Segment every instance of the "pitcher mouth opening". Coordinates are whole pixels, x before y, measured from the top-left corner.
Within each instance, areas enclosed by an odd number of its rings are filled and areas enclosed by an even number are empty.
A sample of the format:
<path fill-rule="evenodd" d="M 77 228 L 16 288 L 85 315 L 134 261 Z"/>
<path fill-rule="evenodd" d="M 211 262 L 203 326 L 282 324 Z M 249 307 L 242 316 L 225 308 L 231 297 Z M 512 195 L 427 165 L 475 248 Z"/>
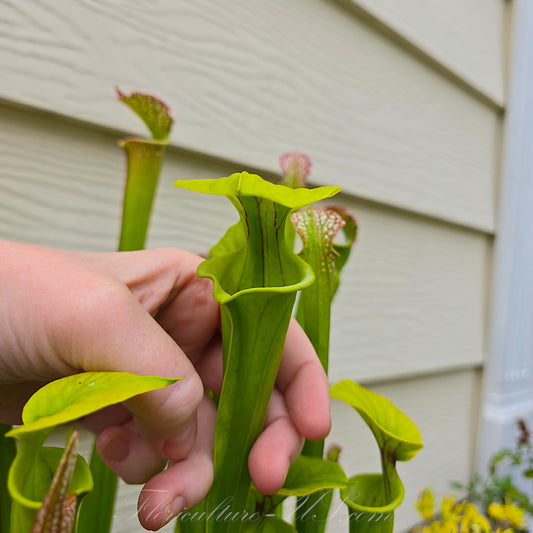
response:
<path fill-rule="evenodd" d="M 256 286 L 232 291 L 228 291 L 224 285 L 224 270 L 231 267 L 228 256 L 221 256 L 209 259 L 200 264 L 198 268 L 198 276 L 211 279 L 214 285 L 214 289 L 213 293 L 216 301 L 220 304 L 225 304 L 243 295 L 253 293 L 290 293 L 298 291 L 311 285 L 315 280 L 315 275 L 311 267 L 303 260 L 297 256 L 294 256 L 294 264 L 296 267 L 298 275 L 292 278 L 299 278 L 292 283 L 288 283 L 284 285 L 260 286 Z M 217 267 L 221 267 L 219 274 Z"/>

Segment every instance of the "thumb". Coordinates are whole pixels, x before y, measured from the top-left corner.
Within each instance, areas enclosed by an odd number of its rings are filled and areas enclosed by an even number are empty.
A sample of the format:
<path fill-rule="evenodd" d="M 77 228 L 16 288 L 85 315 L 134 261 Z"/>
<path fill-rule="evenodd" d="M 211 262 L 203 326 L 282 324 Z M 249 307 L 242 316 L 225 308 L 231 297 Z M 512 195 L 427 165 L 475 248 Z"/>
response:
<path fill-rule="evenodd" d="M 54 314 L 56 337 L 60 342 L 56 352 L 68 359 L 67 363 L 75 368 L 86 371 L 125 371 L 143 375 L 151 375 L 184 379 L 166 388 L 140 395 L 125 402 L 126 407 L 133 413 L 135 422 L 142 436 L 161 456 L 169 460 L 179 460 L 186 456 L 192 447 L 196 436 L 196 412 L 203 398 L 203 386 L 200 378 L 184 352 L 141 305 L 124 284 L 104 276 L 94 276 L 94 272 L 80 280 L 78 271 L 76 285 L 83 288 L 75 294 L 75 302 L 62 308 Z"/>

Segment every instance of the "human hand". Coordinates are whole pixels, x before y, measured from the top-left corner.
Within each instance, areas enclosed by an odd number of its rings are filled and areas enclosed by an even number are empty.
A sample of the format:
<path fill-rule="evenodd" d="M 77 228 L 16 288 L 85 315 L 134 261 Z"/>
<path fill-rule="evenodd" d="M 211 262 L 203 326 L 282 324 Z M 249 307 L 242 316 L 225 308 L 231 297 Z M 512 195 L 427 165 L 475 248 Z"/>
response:
<path fill-rule="evenodd" d="M 23 404 L 35 390 L 50 380 L 82 371 L 127 371 L 139 374 L 187 378 L 172 386 L 145 394 L 86 417 L 84 425 L 99 434 L 97 444 L 99 452 L 108 465 L 128 483 L 146 483 L 139 497 L 139 520 L 148 529 L 156 529 L 179 512 L 200 502 L 207 493 L 212 481 L 212 451 L 216 409 L 204 392 L 204 385 L 219 393 L 222 381 L 221 345 L 219 335 L 219 310 L 213 299 L 211 281 L 196 277 L 196 268 L 201 258 L 175 248 L 122 253 L 92 254 L 61 251 L 0 240 L 0 422 L 19 423 Z M 261 492 L 272 493 L 282 486 L 289 463 L 299 454 L 304 438 L 321 439 L 329 432 L 329 396 L 326 376 L 307 338 L 294 322 L 289 329 L 285 349 L 263 432 L 256 442 L 249 456 L 249 467 L 253 482 Z"/>

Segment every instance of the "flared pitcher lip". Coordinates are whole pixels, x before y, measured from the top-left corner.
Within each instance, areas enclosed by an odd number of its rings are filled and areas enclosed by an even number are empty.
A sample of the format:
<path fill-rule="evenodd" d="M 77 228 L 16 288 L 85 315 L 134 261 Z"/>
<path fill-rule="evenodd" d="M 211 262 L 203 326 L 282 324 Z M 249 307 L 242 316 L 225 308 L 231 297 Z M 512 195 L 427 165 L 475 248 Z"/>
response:
<path fill-rule="evenodd" d="M 417 433 L 417 440 L 413 440 L 413 437 L 407 438 L 403 437 L 392 431 L 384 426 L 381 421 L 378 422 L 371 412 L 363 406 L 355 406 L 349 403 L 358 413 L 364 419 L 365 414 L 372 422 L 383 434 L 399 443 L 412 448 L 399 456 L 395 456 L 395 460 L 403 462 L 411 459 L 417 452 L 423 448 L 422 437 L 418 428 L 410 418 L 397 408 L 387 398 L 383 398 L 402 414 L 412 425 L 410 429 L 415 429 Z M 334 399 L 341 401 L 346 401 L 334 393 L 332 395 L 332 389 L 346 381 L 352 381 L 345 379 L 330 386 L 330 396 Z M 366 423 L 370 430 L 374 433 L 370 425 Z M 404 457 L 406 453 L 409 457 Z M 360 386 L 357 382 L 356 385 Z"/>
<path fill-rule="evenodd" d="M 293 189 L 284 185 L 274 184 L 265 180 L 258 175 L 242 171 L 226 177 L 211 179 L 179 180 L 175 182 L 173 186 L 204 193 L 229 197 L 255 197 L 271 201 L 292 209 L 297 209 L 331 197 L 341 191 L 341 187 L 335 186 L 323 186 L 312 189 L 303 188 Z"/>
<path fill-rule="evenodd" d="M 212 280 L 214 284 L 213 294 L 216 302 L 220 304 L 225 304 L 230 302 L 243 295 L 255 293 L 275 293 L 279 294 L 296 292 L 309 286 L 315 281 L 316 277 L 311 267 L 301 258 L 295 255 L 294 259 L 299 265 L 300 272 L 304 274 L 299 282 L 286 285 L 277 285 L 265 287 L 252 287 L 240 290 L 232 294 L 228 293 L 223 287 L 218 277 L 213 273 L 201 272 L 201 266 L 206 264 L 210 259 L 201 263 L 198 268 L 198 277 L 207 278 Z M 226 256 L 219 256 L 215 259 L 220 259 Z"/>
<path fill-rule="evenodd" d="M 349 485 L 340 491 L 342 500 L 346 505 L 352 509 L 372 513 L 384 513 L 393 511 L 400 506 L 404 499 L 405 495 L 405 489 L 400 478 L 398 476 L 398 480 L 400 488 L 400 492 L 392 501 L 385 505 L 372 507 L 367 505 L 358 504 L 347 499 L 347 492 L 349 489 Z M 349 478 L 348 483 L 353 480 L 359 478 L 373 477 L 376 478 L 383 478 L 383 473 L 361 473 Z"/>

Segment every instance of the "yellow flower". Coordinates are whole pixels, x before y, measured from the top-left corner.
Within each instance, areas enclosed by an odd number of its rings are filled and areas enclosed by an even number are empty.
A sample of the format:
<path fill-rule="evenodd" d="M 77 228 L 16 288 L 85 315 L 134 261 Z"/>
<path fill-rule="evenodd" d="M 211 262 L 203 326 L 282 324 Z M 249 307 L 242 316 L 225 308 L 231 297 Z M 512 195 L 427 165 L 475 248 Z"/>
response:
<path fill-rule="evenodd" d="M 487 518 L 481 514 L 475 505 L 471 503 L 467 503 L 464 505 L 463 516 L 461 522 L 461 533 L 491 533 L 491 527 Z"/>
<path fill-rule="evenodd" d="M 450 521 L 445 521 L 441 522 L 433 521 L 429 527 L 424 527 L 423 533 L 458 533 L 458 528 L 457 523 Z"/>
<path fill-rule="evenodd" d="M 418 499 L 416 503 L 416 508 L 421 516 L 424 520 L 431 521 L 434 515 L 434 497 L 431 488 L 425 488 L 420 494 Z"/>
<path fill-rule="evenodd" d="M 453 522 L 458 523 L 461 517 L 460 516 L 463 510 L 464 504 L 457 504 L 455 495 L 453 494 L 447 497 L 443 497 L 441 503 L 441 513 L 443 522 Z"/>
<path fill-rule="evenodd" d="M 517 506 L 506 500 L 505 504 L 491 503 L 488 508 L 488 512 L 490 517 L 499 522 L 505 522 L 510 524 L 510 525 L 519 529 L 524 529 L 526 526 L 526 522 L 524 519 L 525 510 Z"/>

